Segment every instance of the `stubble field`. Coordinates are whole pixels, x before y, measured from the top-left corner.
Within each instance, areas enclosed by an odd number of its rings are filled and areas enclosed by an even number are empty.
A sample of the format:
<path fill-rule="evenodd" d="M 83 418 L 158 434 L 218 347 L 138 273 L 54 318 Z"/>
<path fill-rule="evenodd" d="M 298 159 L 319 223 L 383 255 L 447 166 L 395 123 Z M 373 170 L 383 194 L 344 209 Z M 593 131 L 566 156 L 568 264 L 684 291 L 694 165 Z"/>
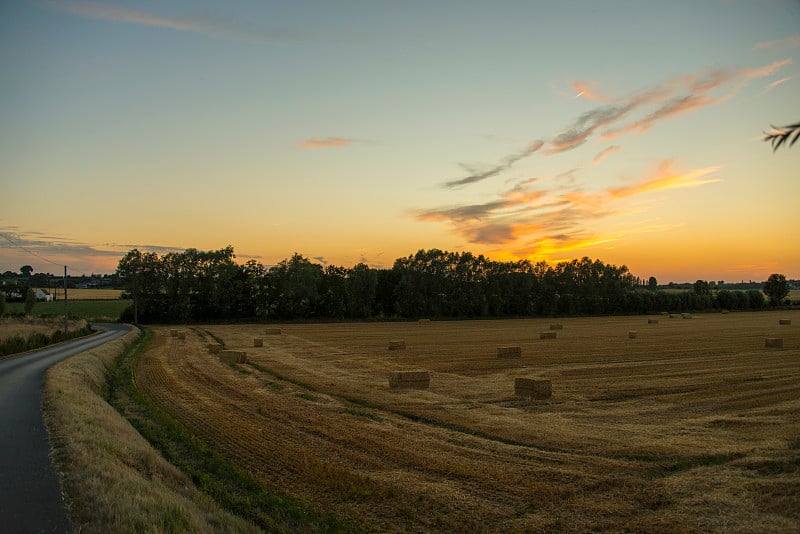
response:
<path fill-rule="evenodd" d="M 140 386 L 204 440 L 267 487 L 301 499 L 317 512 L 329 512 L 365 531 L 656 531 L 795 532 L 800 528 L 800 312 L 697 315 L 692 319 L 656 317 L 593 318 L 407 323 L 282 325 L 280 334 L 267 334 L 264 324 L 187 327 L 185 341 L 170 336 L 170 328 L 155 328 L 152 343 L 139 360 L 136 377 Z M 390 389 L 387 377 L 392 370 L 430 370 L 430 388 L 422 390 Z M 552 384 L 552 397 L 540 401 L 514 396 L 514 378 L 548 379 Z M 247 350 L 248 364 L 223 364 L 206 347 L 220 339 L 227 349 Z M 497 358 L 497 348 L 520 346 L 521 358 Z M 552 323 L 562 324 L 554 339 L 539 339 Z M 765 338 L 782 338 L 783 348 L 765 348 Z M 389 341 L 405 340 L 405 349 L 388 350 Z M 254 338 L 263 338 L 263 347 L 254 347 Z"/>

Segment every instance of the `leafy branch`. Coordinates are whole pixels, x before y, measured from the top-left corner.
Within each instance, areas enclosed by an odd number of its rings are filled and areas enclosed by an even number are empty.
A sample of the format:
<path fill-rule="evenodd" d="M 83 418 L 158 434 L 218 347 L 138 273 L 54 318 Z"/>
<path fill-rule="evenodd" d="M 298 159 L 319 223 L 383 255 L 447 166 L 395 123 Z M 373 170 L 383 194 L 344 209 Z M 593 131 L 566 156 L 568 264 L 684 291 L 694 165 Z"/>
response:
<path fill-rule="evenodd" d="M 789 140 L 788 146 L 793 146 L 800 137 L 800 122 L 779 128 L 772 126 L 772 132 L 768 134 L 765 133 L 764 141 L 770 142 L 773 147 L 773 151 L 776 151 L 778 148 Z"/>

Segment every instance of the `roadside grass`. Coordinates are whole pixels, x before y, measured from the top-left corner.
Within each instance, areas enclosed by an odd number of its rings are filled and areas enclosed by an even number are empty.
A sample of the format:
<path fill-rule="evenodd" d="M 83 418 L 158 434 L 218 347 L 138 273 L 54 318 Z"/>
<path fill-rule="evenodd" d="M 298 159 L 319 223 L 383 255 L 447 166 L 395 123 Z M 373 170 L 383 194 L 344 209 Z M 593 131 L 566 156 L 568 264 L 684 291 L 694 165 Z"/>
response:
<path fill-rule="evenodd" d="M 92 322 L 117 322 L 125 309 L 133 302 L 129 300 L 73 300 L 69 299 L 67 303 L 67 314 L 70 319 L 82 319 Z M 64 304 L 62 300 L 55 302 L 37 302 L 31 312 L 32 316 L 43 318 L 56 318 L 64 316 Z M 6 303 L 6 315 L 24 315 L 24 303 Z"/>
<path fill-rule="evenodd" d="M 77 532 L 258 532 L 257 526 L 225 511 L 197 488 L 188 477 L 164 459 L 103 397 L 109 372 L 116 368 L 116 359 L 120 354 L 131 355 L 136 350 L 139 331 L 134 331 L 122 338 L 63 361 L 49 370 L 46 376 L 43 393 L 43 410 L 53 452 L 53 460 L 59 473 L 73 528 Z"/>
<path fill-rule="evenodd" d="M 319 517 L 310 512 L 304 504 L 290 497 L 272 493 L 201 440 L 172 415 L 163 409 L 136 386 L 135 372 L 137 357 L 140 350 L 147 345 L 151 335 L 148 331 L 136 350 L 126 352 L 115 361 L 109 377 L 106 399 L 168 460 L 190 479 L 194 485 L 226 510 L 250 521 L 270 532 L 351 532 L 352 528 L 329 515 Z"/>
<path fill-rule="evenodd" d="M 18 318 L 14 317 L 4 317 L 0 322 L 0 360 L 16 354 L 41 348 L 53 344 L 88 335 L 93 332 L 85 320 L 74 320 L 68 322 L 68 334 L 63 334 L 63 320 L 46 319 L 27 317 Z"/>

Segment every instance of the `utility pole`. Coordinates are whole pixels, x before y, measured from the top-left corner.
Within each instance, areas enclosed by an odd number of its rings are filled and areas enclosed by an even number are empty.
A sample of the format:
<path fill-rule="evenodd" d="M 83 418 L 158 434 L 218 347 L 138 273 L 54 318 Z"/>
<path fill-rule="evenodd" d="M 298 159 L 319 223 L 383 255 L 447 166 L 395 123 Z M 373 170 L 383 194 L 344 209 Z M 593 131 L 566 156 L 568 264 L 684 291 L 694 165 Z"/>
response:
<path fill-rule="evenodd" d="M 137 284 L 138 272 L 134 273 L 133 287 L 134 285 L 133 294 L 134 300 L 133 304 L 134 308 L 134 325 L 138 326 L 138 297 Z"/>
<path fill-rule="evenodd" d="M 68 331 L 68 319 L 67 296 L 67 267 L 65 264 L 64 269 L 64 277 L 63 281 L 64 289 L 64 334 L 66 338 Z"/>

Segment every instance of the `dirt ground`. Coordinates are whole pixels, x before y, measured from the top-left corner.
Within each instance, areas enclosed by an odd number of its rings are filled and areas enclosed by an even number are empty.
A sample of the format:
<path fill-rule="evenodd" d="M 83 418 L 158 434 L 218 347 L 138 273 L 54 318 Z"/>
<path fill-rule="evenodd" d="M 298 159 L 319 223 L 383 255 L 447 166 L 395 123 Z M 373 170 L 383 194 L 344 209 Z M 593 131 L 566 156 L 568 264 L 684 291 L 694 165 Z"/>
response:
<path fill-rule="evenodd" d="M 200 326 L 184 328 L 186 340 L 170 337 L 170 328 L 155 329 L 152 343 L 138 364 L 137 382 L 166 408 L 182 419 L 197 434 L 268 487 L 303 499 L 317 512 L 330 512 L 364 530 L 394 532 L 458 531 L 521 532 L 609 530 L 643 532 L 687 530 L 796 532 L 800 527 L 800 312 L 761 312 L 678 316 L 509 320 L 491 321 Z M 539 401 L 515 396 L 514 378 L 551 380 L 553 396 Z M 390 389 L 390 371 L 429 370 L 428 389 Z M 248 363 L 226 365 L 206 347 L 218 339 L 227 349 L 246 350 Z M 498 357 L 498 347 L 519 346 L 521 357 Z M 782 338 L 783 348 L 766 348 L 766 338 Z M 406 347 L 389 351 L 390 342 L 403 340 Z M 556 339 L 539 339 L 543 332 L 555 332 Z M 263 338 L 263 347 L 254 347 L 254 338 Z"/>

